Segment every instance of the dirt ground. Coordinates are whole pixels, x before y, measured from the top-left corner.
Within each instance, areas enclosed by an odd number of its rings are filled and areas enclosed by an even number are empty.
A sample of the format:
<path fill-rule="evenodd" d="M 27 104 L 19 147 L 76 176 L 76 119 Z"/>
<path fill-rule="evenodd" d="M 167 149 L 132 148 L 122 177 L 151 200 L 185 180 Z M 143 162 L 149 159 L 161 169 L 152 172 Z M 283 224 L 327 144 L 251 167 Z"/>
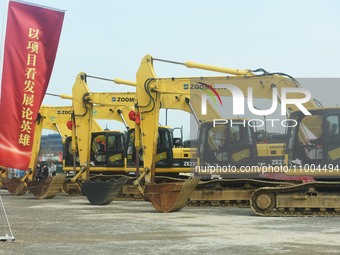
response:
<path fill-rule="evenodd" d="M 23 196 L 12 196 L 2 189 L 0 193 L 16 240 L 14 243 L 0 242 L 0 254 L 64 254 L 168 254 L 321 254 L 340 254 L 340 218 L 319 218 L 313 217 L 291 218 L 268 218 L 255 216 L 249 208 L 201 208 L 187 207 L 176 213 L 165 214 L 156 212 L 150 203 L 134 201 L 116 201 L 106 206 L 96 206 L 90 205 L 86 198 L 81 196 L 66 196 L 61 193 L 55 198 L 48 200 L 36 200 L 31 193 Z M 0 229 L 0 237 L 5 234 L 1 224 Z"/>

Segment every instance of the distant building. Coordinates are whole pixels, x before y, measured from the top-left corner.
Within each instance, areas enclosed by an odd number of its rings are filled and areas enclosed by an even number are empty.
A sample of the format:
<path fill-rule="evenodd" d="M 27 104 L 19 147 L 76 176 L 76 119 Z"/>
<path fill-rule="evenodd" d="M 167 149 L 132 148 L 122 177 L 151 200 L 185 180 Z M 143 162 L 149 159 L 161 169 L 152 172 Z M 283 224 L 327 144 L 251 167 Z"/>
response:
<path fill-rule="evenodd" d="M 63 148 L 62 140 L 59 134 L 50 134 L 46 135 L 42 135 L 41 140 L 39 156 L 40 161 L 59 161 L 62 154 Z"/>

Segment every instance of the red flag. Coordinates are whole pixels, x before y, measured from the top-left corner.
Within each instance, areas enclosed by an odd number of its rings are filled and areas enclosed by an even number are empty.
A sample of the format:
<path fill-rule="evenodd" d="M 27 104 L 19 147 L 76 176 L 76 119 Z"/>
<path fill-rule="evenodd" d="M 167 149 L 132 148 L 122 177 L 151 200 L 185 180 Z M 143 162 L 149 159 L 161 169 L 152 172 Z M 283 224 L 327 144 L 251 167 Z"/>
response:
<path fill-rule="evenodd" d="M 1 86 L 0 125 L 0 165 L 10 167 L 21 169 L 27 169 L 30 161 L 34 134 L 35 121 L 49 82 L 54 63 L 60 36 L 65 11 L 61 11 L 40 6 L 14 1 L 9 2 L 4 52 L 3 68 Z"/>

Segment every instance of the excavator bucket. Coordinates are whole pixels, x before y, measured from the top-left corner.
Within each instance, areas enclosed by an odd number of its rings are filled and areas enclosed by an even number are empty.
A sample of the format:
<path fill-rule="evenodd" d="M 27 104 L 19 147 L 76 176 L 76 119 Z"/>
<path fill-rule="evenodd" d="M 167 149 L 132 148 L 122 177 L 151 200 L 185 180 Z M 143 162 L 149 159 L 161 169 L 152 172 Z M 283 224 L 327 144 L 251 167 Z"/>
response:
<path fill-rule="evenodd" d="M 89 201 L 92 205 L 105 205 L 111 203 L 121 190 L 129 178 L 129 177 L 124 176 L 117 179 L 112 179 L 103 181 L 103 180 L 98 179 L 94 181 L 88 181 L 83 183 L 82 186 L 82 192 L 84 196 L 86 196 Z"/>
<path fill-rule="evenodd" d="M 195 177 L 189 179 L 182 183 L 176 182 L 171 183 L 149 184 L 145 184 L 144 197 L 151 202 L 155 209 L 161 212 L 174 212 L 179 210 L 186 206 L 188 201 L 194 190 L 198 184 L 199 178 Z"/>
<path fill-rule="evenodd" d="M 10 194 L 15 195 L 24 195 L 27 191 L 27 187 L 26 183 L 21 181 L 21 178 L 14 178 L 12 179 L 2 178 L 2 182 L 5 189 L 6 188 Z"/>
<path fill-rule="evenodd" d="M 62 192 L 67 195 L 80 195 L 81 193 L 81 187 L 79 183 L 77 182 L 71 182 L 71 179 L 66 179 L 62 185 Z"/>
<path fill-rule="evenodd" d="M 63 175 L 56 175 L 58 176 L 51 177 L 51 176 L 46 179 L 40 180 L 33 180 L 35 181 L 28 182 L 28 190 L 38 199 L 47 199 L 55 197 L 58 194 L 62 187 L 62 185 L 65 180 L 65 176 Z"/>

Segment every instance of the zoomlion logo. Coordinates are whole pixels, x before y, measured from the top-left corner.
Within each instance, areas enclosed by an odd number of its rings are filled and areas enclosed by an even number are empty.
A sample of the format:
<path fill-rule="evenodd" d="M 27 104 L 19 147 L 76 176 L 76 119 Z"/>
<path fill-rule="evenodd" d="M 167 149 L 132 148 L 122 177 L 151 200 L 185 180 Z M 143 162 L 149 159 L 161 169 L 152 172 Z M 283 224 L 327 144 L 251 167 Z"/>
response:
<path fill-rule="evenodd" d="M 216 90 L 216 89 L 212 87 L 213 86 L 202 82 L 198 82 L 195 84 L 184 84 L 183 87 L 184 90 L 188 90 L 190 87 L 190 90 L 201 90 L 205 92 L 207 94 L 203 94 L 202 97 L 204 97 L 208 94 L 213 101 L 216 106 L 218 104 L 216 98 L 218 99 L 219 103 L 222 107 L 222 104 L 223 106 L 221 98 L 219 94 Z M 202 101 L 206 101 L 206 99 Z"/>
<path fill-rule="evenodd" d="M 58 115 L 63 114 L 72 114 L 73 112 L 73 110 L 57 110 L 57 113 Z"/>
<path fill-rule="evenodd" d="M 134 97 L 112 97 L 111 100 L 113 102 L 134 102 Z"/>

